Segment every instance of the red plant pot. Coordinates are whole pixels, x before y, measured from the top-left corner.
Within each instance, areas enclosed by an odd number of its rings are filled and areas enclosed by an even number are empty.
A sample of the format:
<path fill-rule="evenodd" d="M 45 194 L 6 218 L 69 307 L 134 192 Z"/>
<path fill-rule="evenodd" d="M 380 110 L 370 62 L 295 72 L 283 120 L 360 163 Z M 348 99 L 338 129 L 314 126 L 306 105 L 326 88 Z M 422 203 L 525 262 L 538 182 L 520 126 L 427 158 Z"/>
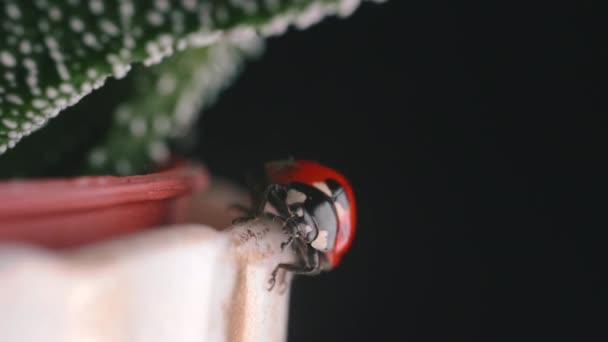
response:
<path fill-rule="evenodd" d="M 85 244 L 130 233 L 147 228 L 168 224 L 184 222 L 189 195 L 195 191 L 201 191 L 206 188 L 209 182 L 208 172 L 201 166 L 185 163 L 178 163 L 157 173 L 127 177 L 95 176 L 59 179 L 15 180 L 0 182 L 0 242 L 13 241 L 33 243 L 53 248 L 62 248 Z"/>

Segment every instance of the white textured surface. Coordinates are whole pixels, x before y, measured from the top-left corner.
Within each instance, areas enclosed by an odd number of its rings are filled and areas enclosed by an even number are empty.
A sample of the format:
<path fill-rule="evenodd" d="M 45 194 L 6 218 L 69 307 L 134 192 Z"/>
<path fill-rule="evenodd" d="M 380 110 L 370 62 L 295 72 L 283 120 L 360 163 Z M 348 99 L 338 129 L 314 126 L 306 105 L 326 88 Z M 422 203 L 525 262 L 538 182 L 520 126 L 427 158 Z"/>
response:
<path fill-rule="evenodd" d="M 221 233 L 202 225 L 176 226 L 143 233 L 119 240 L 68 252 L 52 253 L 30 247 L 0 245 L 0 341 L 128 341 L 132 342 L 179 341 L 281 341 L 285 339 L 288 302 L 288 288 L 282 294 L 280 283 L 271 291 L 267 290 L 268 278 L 275 264 L 293 258 L 289 252 L 280 252 L 279 245 L 284 237 L 280 230 L 263 222 L 255 221 Z"/>

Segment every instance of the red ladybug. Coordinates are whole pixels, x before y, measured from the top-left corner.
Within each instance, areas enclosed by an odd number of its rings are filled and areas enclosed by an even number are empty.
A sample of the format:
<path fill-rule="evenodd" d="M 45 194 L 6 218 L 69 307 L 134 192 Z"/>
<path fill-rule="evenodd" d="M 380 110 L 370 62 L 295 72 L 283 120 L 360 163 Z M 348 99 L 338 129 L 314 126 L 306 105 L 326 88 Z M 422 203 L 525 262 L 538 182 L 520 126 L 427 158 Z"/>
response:
<path fill-rule="evenodd" d="M 256 215 L 265 214 L 281 218 L 289 238 L 282 246 L 291 245 L 301 258 L 298 264 L 281 264 L 274 270 L 270 286 L 274 285 L 274 279 L 279 268 L 283 268 L 297 273 L 314 274 L 336 267 L 351 245 L 354 237 L 356 220 L 356 210 L 353 190 L 347 179 L 342 174 L 331 168 L 309 160 L 272 161 L 265 165 L 265 173 L 270 183 L 258 204 Z"/>

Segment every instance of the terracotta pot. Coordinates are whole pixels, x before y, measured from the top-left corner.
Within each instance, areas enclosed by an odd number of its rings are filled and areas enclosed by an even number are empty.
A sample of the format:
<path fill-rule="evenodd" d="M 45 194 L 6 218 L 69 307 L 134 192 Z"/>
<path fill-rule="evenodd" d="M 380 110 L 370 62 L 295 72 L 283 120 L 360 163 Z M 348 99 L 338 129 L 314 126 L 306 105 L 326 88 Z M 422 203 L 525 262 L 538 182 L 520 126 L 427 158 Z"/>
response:
<path fill-rule="evenodd" d="M 17 180 L 0 182 L 0 242 L 13 241 L 33 243 L 53 248 L 62 248 L 85 244 L 157 226 L 183 222 L 189 195 L 194 191 L 200 191 L 206 188 L 209 182 L 208 174 L 202 166 L 185 163 L 176 163 L 160 172 L 144 175 L 123 177 L 97 176 L 57 179 Z"/>

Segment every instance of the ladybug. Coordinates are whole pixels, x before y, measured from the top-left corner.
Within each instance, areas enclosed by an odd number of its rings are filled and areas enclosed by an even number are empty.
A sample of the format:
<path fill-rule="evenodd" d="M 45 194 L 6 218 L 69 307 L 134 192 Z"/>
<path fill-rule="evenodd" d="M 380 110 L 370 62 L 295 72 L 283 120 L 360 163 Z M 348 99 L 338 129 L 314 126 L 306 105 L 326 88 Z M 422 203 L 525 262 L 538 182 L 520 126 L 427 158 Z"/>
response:
<path fill-rule="evenodd" d="M 272 274 L 270 289 L 274 284 L 277 272 L 281 268 L 301 274 L 313 275 L 336 267 L 351 245 L 354 237 L 356 220 L 356 209 L 353 189 L 345 176 L 331 168 L 311 160 L 286 160 L 269 162 L 264 168 L 268 186 L 257 202 L 256 216 L 265 215 L 280 218 L 283 222 L 283 228 L 289 237 L 281 246 L 282 249 L 289 244 L 299 256 L 297 264 L 279 264 Z"/>

